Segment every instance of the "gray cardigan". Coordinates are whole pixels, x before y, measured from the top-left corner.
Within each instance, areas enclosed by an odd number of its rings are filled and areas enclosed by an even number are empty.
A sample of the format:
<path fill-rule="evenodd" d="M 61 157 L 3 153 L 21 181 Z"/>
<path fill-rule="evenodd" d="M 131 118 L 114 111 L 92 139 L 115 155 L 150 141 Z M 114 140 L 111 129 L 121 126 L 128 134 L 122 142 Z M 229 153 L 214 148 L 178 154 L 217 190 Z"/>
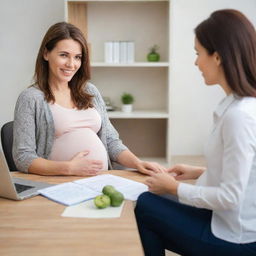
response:
<path fill-rule="evenodd" d="M 42 91 L 35 87 L 30 87 L 23 91 L 18 98 L 15 109 L 14 120 L 13 143 L 13 158 L 18 170 L 27 173 L 29 167 L 34 159 L 41 157 L 47 159 L 50 155 L 54 140 L 54 135 L 55 131 L 53 117 L 51 111 Z M 101 128 L 97 135 L 98 135 L 107 150 L 108 154 L 109 169 L 112 169 L 111 161 L 116 162 L 118 154 L 127 149 L 122 143 L 117 132 L 110 122 L 106 111 L 104 102 L 99 92 L 95 86 L 89 83 L 86 85 L 86 91 L 90 94 L 94 96 L 92 103 L 101 116 L 102 122 Z"/>

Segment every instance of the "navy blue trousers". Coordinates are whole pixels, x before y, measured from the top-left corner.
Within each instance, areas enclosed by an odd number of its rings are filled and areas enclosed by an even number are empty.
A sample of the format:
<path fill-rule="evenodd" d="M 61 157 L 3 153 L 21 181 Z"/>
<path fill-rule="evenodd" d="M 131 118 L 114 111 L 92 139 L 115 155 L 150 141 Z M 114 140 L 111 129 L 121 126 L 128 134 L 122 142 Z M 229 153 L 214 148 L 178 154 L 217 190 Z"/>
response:
<path fill-rule="evenodd" d="M 256 243 L 241 244 L 231 243 L 215 237 L 211 231 L 211 223 L 212 211 L 189 206 L 182 204 L 177 201 L 164 198 L 148 192 L 144 192 L 138 199 L 135 211 L 138 226 L 144 250 L 146 256 L 160 256 L 165 255 L 165 249 L 175 252 L 184 256 L 256 256 Z"/>

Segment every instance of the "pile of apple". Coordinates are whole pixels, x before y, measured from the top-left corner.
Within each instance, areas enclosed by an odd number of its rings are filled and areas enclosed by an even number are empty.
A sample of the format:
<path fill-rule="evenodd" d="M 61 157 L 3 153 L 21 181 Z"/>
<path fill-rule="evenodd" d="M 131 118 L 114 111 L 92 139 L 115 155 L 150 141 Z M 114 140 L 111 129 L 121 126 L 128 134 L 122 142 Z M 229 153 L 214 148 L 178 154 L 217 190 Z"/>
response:
<path fill-rule="evenodd" d="M 109 206 L 117 207 L 121 205 L 124 199 L 124 197 L 122 193 L 116 190 L 113 186 L 109 185 L 107 185 L 103 187 L 102 192 L 103 194 L 98 196 L 94 198 L 94 203 L 97 208 L 101 209 L 105 208 Z"/>

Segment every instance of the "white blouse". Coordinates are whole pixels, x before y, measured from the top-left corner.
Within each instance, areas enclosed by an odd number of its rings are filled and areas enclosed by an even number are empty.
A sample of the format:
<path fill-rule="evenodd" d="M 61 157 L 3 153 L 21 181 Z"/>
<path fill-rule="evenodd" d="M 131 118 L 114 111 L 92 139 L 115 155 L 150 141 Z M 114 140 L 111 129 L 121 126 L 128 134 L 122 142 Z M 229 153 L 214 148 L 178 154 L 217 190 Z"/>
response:
<path fill-rule="evenodd" d="M 178 190 L 178 195 L 180 202 L 200 208 L 205 208 L 213 211 L 211 226 L 212 231 L 215 236 L 224 240 L 236 243 L 248 243 L 256 241 L 256 98 L 250 97 L 238 97 L 231 94 L 222 100 L 214 113 L 214 125 L 207 144 L 205 153 L 207 162 L 207 170 L 200 176 L 195 185 L 180 183 Z"/>

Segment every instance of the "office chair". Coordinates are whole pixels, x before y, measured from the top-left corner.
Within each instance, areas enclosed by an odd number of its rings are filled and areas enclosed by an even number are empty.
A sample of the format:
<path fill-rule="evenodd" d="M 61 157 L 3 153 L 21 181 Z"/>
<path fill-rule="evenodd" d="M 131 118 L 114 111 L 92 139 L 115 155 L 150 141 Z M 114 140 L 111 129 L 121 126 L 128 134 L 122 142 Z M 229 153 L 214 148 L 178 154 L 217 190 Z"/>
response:
<path fill-rule="evenodd" d="M 12 152 L 13 138 L 13 121 L 12 121 L 3 125 L 1 129 L 1 138 L 2 148 L 10 171 L 17 171 L 16 165 L 15 164 L 13 160 Z"/>

